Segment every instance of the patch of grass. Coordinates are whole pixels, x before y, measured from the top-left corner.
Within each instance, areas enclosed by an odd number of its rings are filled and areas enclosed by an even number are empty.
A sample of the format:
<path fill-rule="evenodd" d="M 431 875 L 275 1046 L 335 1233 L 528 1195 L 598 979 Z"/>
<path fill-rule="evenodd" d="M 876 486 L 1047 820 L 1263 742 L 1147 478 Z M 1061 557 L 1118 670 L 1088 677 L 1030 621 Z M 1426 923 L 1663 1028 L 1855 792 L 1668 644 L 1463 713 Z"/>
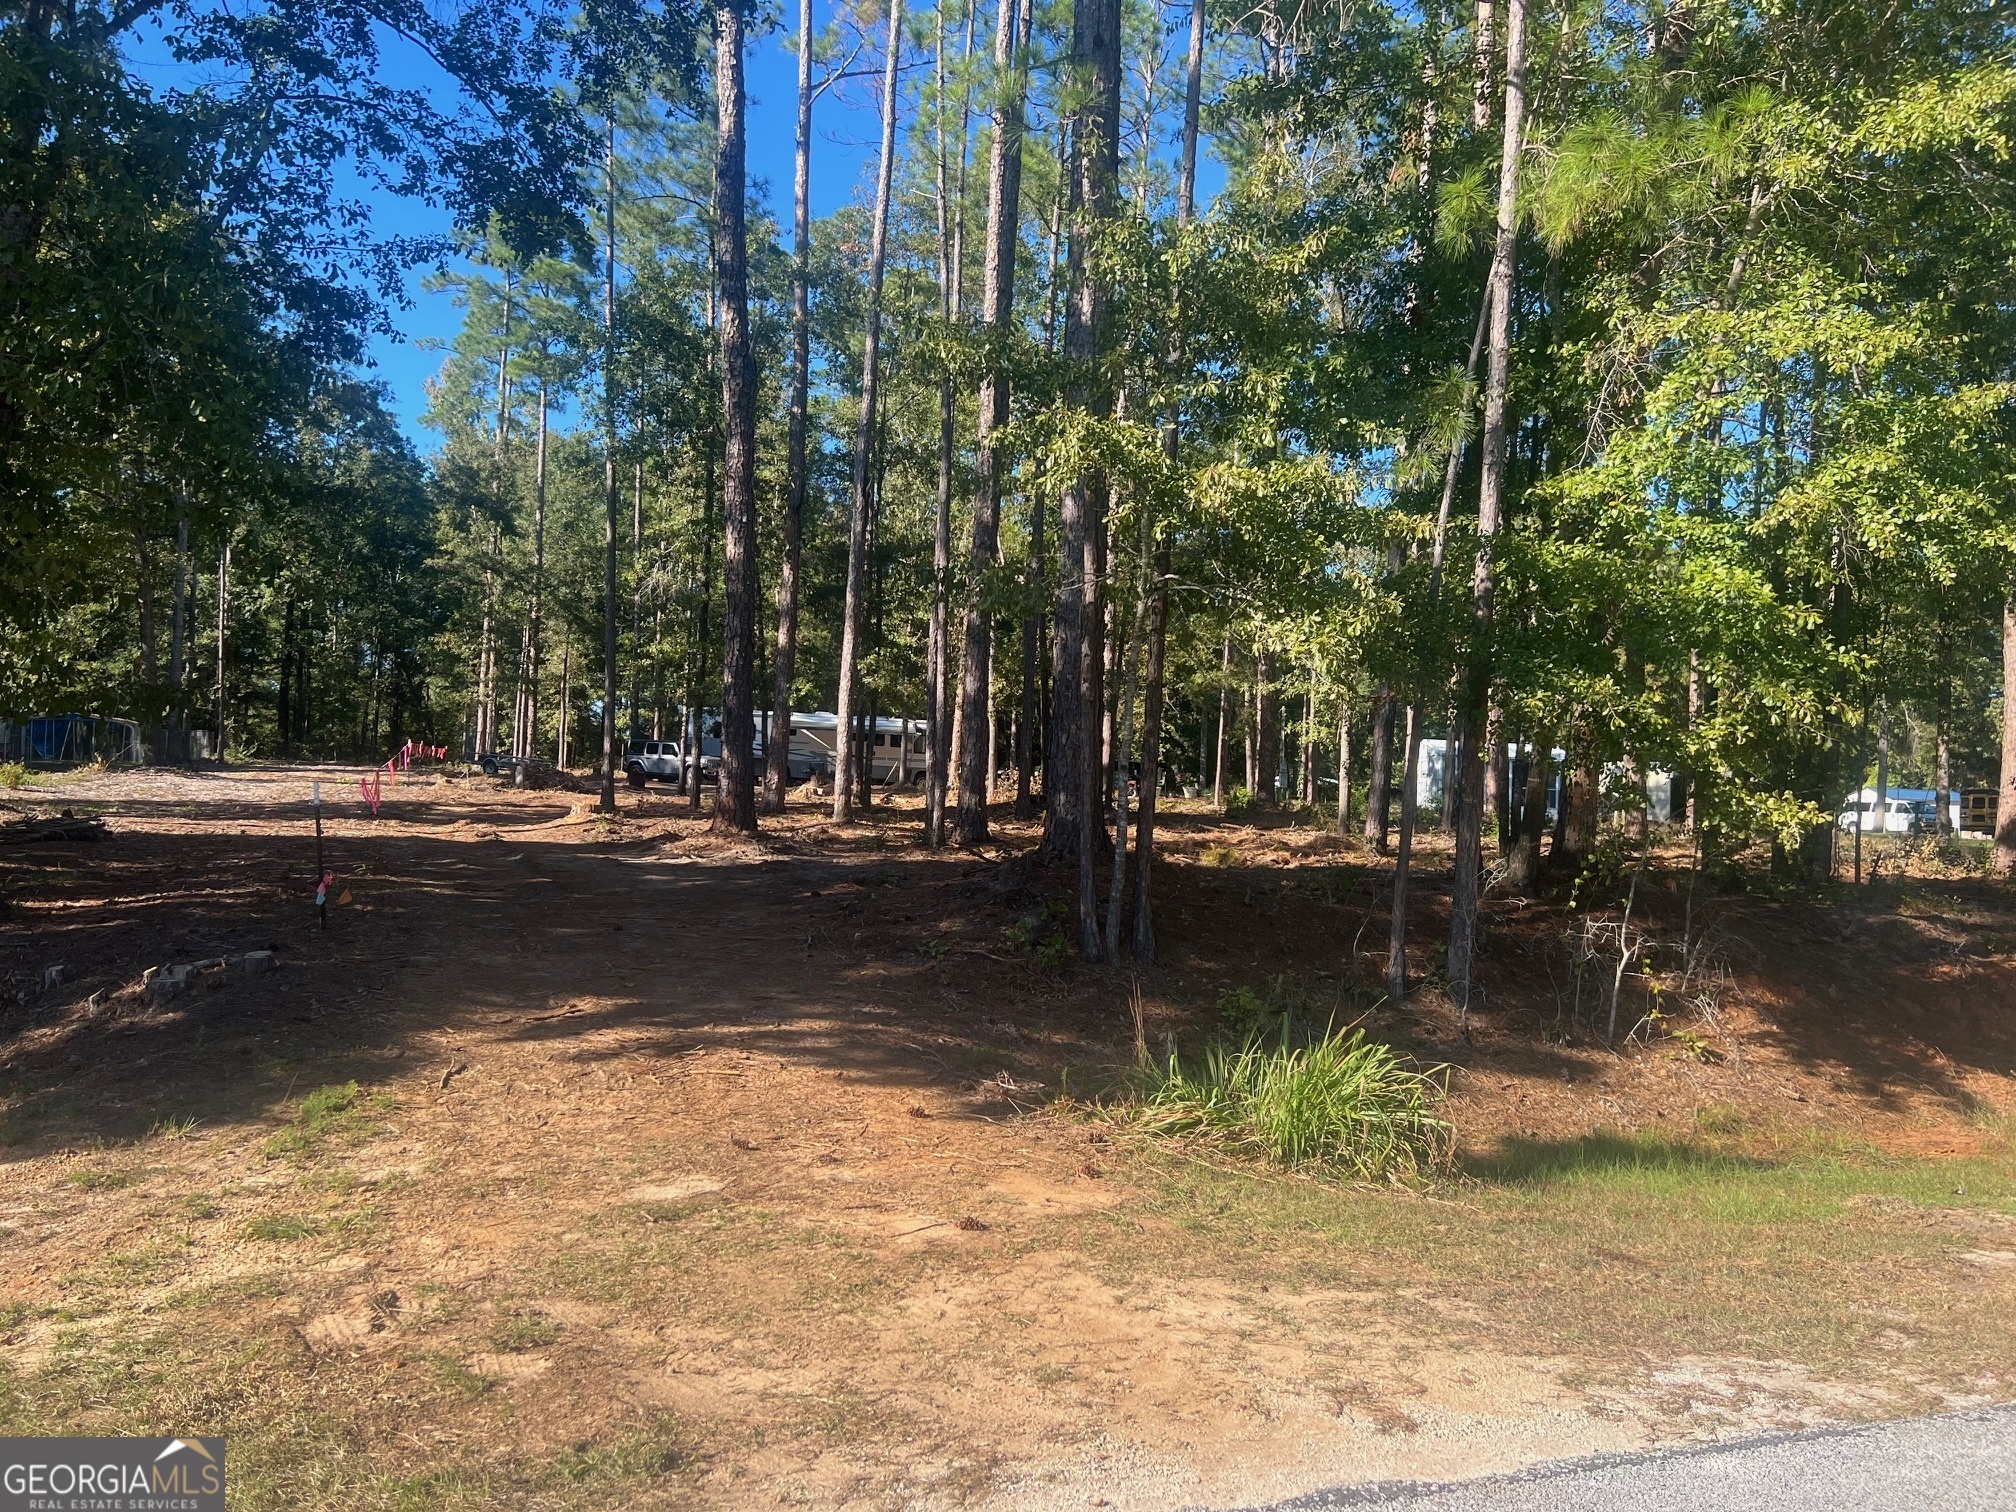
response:
<path fill-rule="evenodd" d="M 251 1301 L 269 1301 L 286 1294 L 287 1279 L 281 1272 L 261 1272 L 233 1277 L 227 1280 L 201 1283 L 177 1290 L 164 1298 L 160 1305 L 165 1308 L 186 1311 L 228 1306 L 240 1306 Z"/>
<path fill-rule="evenodd" d="M 67 1173 L 66 1180 L 73 1186 L 83 1191 L 106 1191 L 122 1189 L 133 1184 L 138 1179 L 137 1172 L 121 1169 L 107 1170 L 80 1170 Z"/>
<path fill-rule="evenodd" d="M 17 790 L 26 785 L 30 775 L 25 765 L 17 761 L 0 763 L 0 789 Z"/>
<path fill-rule="evenodd" d="M 1217 868 L 1230 868 L 1238 865 L 1240 860 L 1239 852 L 1234 846 L 1222 843 L 1208 843 L 1199 851 L 1199 861 L 1202 866 Z"/>
<path fill-rule="evenodd" d="M 555 1470 L 563 1480 L 574 1483 L 621 1478 L 638 1478 L 676 1473 L 690 1462 L 693 1454 L 693 1441 L 678 1419 L 668 1414 L 658 1417 L 606 1443 L 585 1441 L 563 1450 L 555 1462 Z"/>
<path fill-rule="evenodd" d="M 1193 1068 L 1175 1056 L 1142 1072 L 1143 1089 L 1134 1123 L 1154 1136 L 1208 1137 L 1237 1152 L 1262 1157 L 1292 1169 L 1318 1167 L 1366 1179 L 1431 1171 L 1442 1163 L 1451 1145 L 1452 1127 L 1433 1113 L 1444 1093 L 1439 1070 L 1413 1071 L 1387 1045 L 1366 1039 L 1361 1030 L 1324 1034 L 1304 1044 L 1295 1042 L 1285 1017 L 1277 1037 L 1250 1033 L 1236 1045 L 1222 1042 L 1209 1048 Z"/>
<path fill-rule="evenodd" d="M 359 1184 L 357 1174 L 346 1166 L 337 1166 L 303 1173 L 297 1184 L 301 1190 L 339 1197 L 353 1192 Z"/>
<path fill-rule="evenodd" d="M 1715 1147 L 1655 1136 L 1601 1133 L 1564 1141 L 1509 1138 L 1489 1153 L 1469 1156 L 1460 1163 L 1461 1174 L 1496 1186 L 1535 1189 L 1562 1184 L 1622 1182 L 1697 1185 L 1716 1178 L 1765 1168 L 1765 1162 Z"/>
<path fill-rule="evenodd" d="M 388 1228 L 384 1212 L 373 1204 L 352 1211 L 335 1214 L 323 1222 L 322 1231 L 331 1237 L 349 1244 L 366 1243 L 382 1237 Z"/>
<path fill-rule="evenodd" d="M 1076 1230 L 1087 1259 L 1115 1286 L 1147 1274 L 1216 1276 L 1280 1292 L 1349 1290 L 1414 1335 L 1470 1341 L 1517 1354 L 1578 1354 L 1606 1377 L 1633 1378 L 1648 1355 L 1793 1359 L 1823 1378 L 1882 1383 L 1899 1411 L 1936 1409 L 1937 1400 L 1910 1383 L 2016 1382 L 2016 1273 L 1965 1261 L 1968 1251 L 2012 1247 L 1991 1235 L 2016 1208 L 2016 1166 L 2007 1152 L 1968 1160 L 1900 1159 L 1866 1151 L 1761 1155 L 1748 1148 L 1666 1137 L 1612 1134 L 1560 1142 L 1516 1141 L 1456 1161 L 1443 1178 L 1405 1191 L 1309 1180 L 1263 1166 L 1203 1162 L 1143 1141 L 1127 1154 L 1142 1204 Z M 1911 1337 L 1911 1380 L 1898 1378 L 1891 1329 Z M 1161 1219 L 1144 1231 L 1134 1217 Z"/>
<path fill-rule="evenodd" d="M 495 1490 L 480 1473 L 460 1466 L 447 1466 L 408 1476 L 391 1478 L 382 1483 L 381 1496 L 377 1503 L 396 1512 L 434 1512 L 443 1507 L 466 1506 L 495 1506 L 498 1500 Z"/>
<path fill-rule="evenodd" d="M 474 1400 L 488 1393 L 496 1383 L 492 1378 L 472 1370 L 461 1362 L 448 1356 L 437 1355 L 431 1357 L 429 1362 L 438 1381 L 466 1402 Z"/>
<path fill-rule="evenodd" d="M 289 1126 L 271 1139 L 264 1148 L 268 1158 L 309 1159 L 331 1138 L 361 1139 L 376 1131 L 371 1117 L 390 1110 L 394 1104 L 389 1095 L 364 1096 L 355 1080 L 342 1084 L 325 1085 L 307 1095 Z"/>
<path fill-rule="evenodd" d="M 198 1120 L 193 1116 L 157 1120 L 149 1130 L 149 1137 L 170 1140 L 181 1140 L 190 1137 L 198 1126 Z"/>
<path fill-rule="evenodd" d="M 859 1391 L 842 1388 L 825 1393 L 809 1393 L 798 1398 L 795 1419 L 805 1428 L 837 1443 L 858 1443 L 901 1435 L 914 1424 L 914 1419 L 884 1399 L 873 1398 Z"/>
<path fill-rule="evenodd" d="M 491 1334 L 491 1342 L 498 1351 L 511 1353 L 531 1351 L 550 1345 L 559 1338 L 560 1327 L 551 1319 L 533 1311 L 516 1311 L 499 1323 Z"/>
<path fill-rule="evenodd" d="M 255 1240 L 273 1242 L 288 1242 L 308 1237 L 321 1231 L 321 1222 L 315 1218 L 299 1215 L 278 1214 L 259 1217 L 248 1222 L 245 1227 L 246 1237 Z"/>

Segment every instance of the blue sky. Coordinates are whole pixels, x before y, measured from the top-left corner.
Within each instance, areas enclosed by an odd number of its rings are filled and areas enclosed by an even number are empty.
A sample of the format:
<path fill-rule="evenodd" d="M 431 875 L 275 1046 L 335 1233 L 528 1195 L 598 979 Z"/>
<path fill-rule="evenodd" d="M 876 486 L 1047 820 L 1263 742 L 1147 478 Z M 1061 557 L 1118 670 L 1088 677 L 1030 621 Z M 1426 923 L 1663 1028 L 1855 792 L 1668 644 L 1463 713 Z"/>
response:
<path fill-rule="evenodd" d="M 748 170 L 754 194 L 765 196 L 780 224 L 789 225 L 795 130 L 796 57 L 781 29 L 751 43 L 747 61 L 749 94 Z M 391 387 L 393 409 L 406 433 L 423 451 L 432 451 L 440 437 L 419 421 L 425 406 L 424 383 L 439 370 L 444 354 L 418 345 L 424 339 L 449 340 L 459 326 L 460 312 L 449 295 L 424 293 L 420 285 L 432 268 L 417 269 L 407 278 L 408 305 L 389 312 L 400 337 L 376 337 L 370 350 L 377 376 Z M 876 144 L 874 112 L 856 100 L 853 107 L 830 91 L 816 108 L 811 212 L 818 218 L 843 206 L 872 168 Z M 417 202 L 380 196 L 373 207 L 382 232 L 393 234 L 443 234 L 450 228 L 446 212 Z M 815 7 L 815 24 L 824 7 Z"/>
<path fill-rule="evenodd" d="M 459 326 L 460 311 L 449 293 L 428 293 L 421 286 L 434 267 L 412 269 L 405 282 L 406 301 L 387 310 L 396 334 L 374 336 L 369 353 L 373 374 L 390 388 L 390 405 L 406 434 L 424 452 L 434 450 L 440 437 L 419 422 L 426 405 L 424 384 L 438 372 L 444 354 L 431 343 L 448 341 Z M 778 224 L 789 226 L 793 166 L 797 64 L 790 32 L 781 28 L 750 42 L 746 63 L 749 96 L 748 169 L 753 195 L 767 202 Z M 874 80 L 862 79 L 851 90 L 829 90 L 816 104 L 811 210 L 816 218 L 832 213 L 861 191 L 873 168 L 878 133 Z M 385 193 L 359 179 L 356 190 L 371 206 L 375 233 L 381 236 L 441 236 L 451 229 L 451 217 L 439 207 Z M 147 37 L 129 51 L 129 64 L 157 89 L 194 82 L 192 71 L 174 62 L 157 37 Z M 433 88 L 441 79 L 423 62 L 390 41 L 383 66 L 390 83 Z M 1200 166 L 1199 200 L 1207 200 L 1222 181 L 1222 171 L 1207 154 Z M 835 8 L 831 0 L 814 0 L 814 26 L 824 26 Z M 982 46 L 991 7 L 982 6 Z"/>

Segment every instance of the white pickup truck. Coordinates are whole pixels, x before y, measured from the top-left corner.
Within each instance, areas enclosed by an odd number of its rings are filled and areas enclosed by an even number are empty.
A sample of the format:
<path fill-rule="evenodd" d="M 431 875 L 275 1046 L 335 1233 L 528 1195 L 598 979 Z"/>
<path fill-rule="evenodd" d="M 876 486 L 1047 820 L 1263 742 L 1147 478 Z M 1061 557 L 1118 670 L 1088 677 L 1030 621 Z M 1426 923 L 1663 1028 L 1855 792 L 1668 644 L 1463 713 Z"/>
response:
<path fill-rule="evenodd" d="M 644 740 L 630 742 L 624 761 L 625 776 L 632 787 L 641 788 L 653 780 L 678 784 L 690 762 L 683 760 L 681 740 Z M 699 768 L 702 782 L 718 781 L 722 749 L 720 719 L 710 718 L 700 744 Z M 802 782 L 828 768 L 824 750 L 811 742 L 802 752 L 795 740 L 790 754 L 789 775 L 792 782 Z M 761 730 L 757 731 L 751 755 L 759 773 L 767 754 Z"/>

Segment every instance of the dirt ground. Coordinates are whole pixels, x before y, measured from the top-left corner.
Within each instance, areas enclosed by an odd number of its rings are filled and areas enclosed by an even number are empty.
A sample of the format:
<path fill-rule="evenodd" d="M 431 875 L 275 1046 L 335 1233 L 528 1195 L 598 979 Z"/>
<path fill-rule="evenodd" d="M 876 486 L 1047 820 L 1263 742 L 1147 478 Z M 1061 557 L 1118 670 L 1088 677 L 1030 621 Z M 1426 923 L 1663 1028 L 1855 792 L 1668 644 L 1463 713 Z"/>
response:
<path fill-rule="evenodd" d="M 1625 1030 L 1665 1005 L 1622 1052 L 1591 1036 L 1612 975 L 1565 904 L 1490 899 L 1482 1009 L 1464 1037 L 1431 982 L 1400 1012 L 1381 1005 L 1386 863 L 1290 819 L 1241 824 L 1178 804 L 1158 866 L 1160 965 L 1087 968 L 1065 958 L 1055 906 L 1069 884 L 1027 864 L 1033 832 L 1005 820 L 987 852 L 926 853 L 902 805 L 835 831 L 808 801 L 749 843 L 716 840 L 674 795 L 621 793 L 621 818 L 599 822 L 581 795 L 417 774 L 366 815 L 352 769 L 77 775 L 0 796 L 7 813 L 102 815 L 104 839 L 0 847 L 0 1429 L 227 1433 L 239 1506 L 1123 1507 L 1236 1506 L 1346 1482 L 1466 1476 L 1565 1455 L 2016 1396 L 2016 1224 L 2008 1130 L 2016 1077 L 2016 909 L 1987 881 L 1898 878 L 1828 907 L 1708 893 L 1655 869 L 1638 897 L 1654 969 L 1619 993 Z M 1091 1106 L 1132 1058 L 1137 990 L 1153 1044 L 1199 1045 L 1236 989 L 1350 1019 L 1449 1074 L 1463 1167 L 1429 1186 L 1372 1190 L 1249 1169 L 1204 1150 L 1151 1149 Z M 322 781 L 333 892 L 328 930 L 314 928 L 310 781 Z M 1621 1186 L 1584 1168 L 1616 1140 L 1664 1152 Z M 143 989 L 147 968 L 214 961 L 173 997 Z M 1416 938 L 1434 940 L 1440 903 L 1431 848 Z"/>

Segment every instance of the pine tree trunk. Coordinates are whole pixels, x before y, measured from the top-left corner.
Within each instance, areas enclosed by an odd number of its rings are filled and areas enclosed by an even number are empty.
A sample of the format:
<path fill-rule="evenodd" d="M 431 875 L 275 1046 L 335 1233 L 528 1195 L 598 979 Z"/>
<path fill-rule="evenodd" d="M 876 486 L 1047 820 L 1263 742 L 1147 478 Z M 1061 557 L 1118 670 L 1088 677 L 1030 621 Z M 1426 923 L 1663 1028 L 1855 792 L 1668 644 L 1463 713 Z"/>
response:
<path fill-rule="evenodd" d="M 788 787 L 803 521 L 807 491 L 807 453 L 810 341 L 809 322 L 809 191 L 813 96 L 812 79 L 813 26 L 811 0 L 799 0 L 798 77 L 794 186 L 794 238 L 792 300 L 792 362 L 787 431 L 787 451 L 783 529 L 783 550 L 777 594 L 777 627 L 770 734 L 766 742 L 765 811 L 783 813 Z"/>
<path fill-rule="evenodd" d="M 136 574 L 140 675 L 151 699 L 158 691 L 158 655 L 151 557 L 144 528 L 135 528 Z"/>
<path fill-rule="evenodd" d="M 1132 760 L 1133 710 L 1139 682 L 1141 637 L 1137 623 L 1137 632 L 1131 639 L 1127 659 L 1127 678 L 1117 700 L 1112 804 L 1114 817 L 1114 844 L 1104 942 L 1105 957 L 1111 961 L 1119 958 L 1124 907 L 1127 897 L 1127 854 L 1129 843 L 1129 766 Z M 1141 579 L 1137 596 L 1137 621 L 1146 618 L 1148 591 L 1146 575 L 1148 553 L 1146 535 L 1148 521 L 1142 516 Z"/>
<path fill-rule="evenodd" d="M 1141 769 L 1135 839 L 1134 913 L 1130 952 L 1137 961 L 1153 963 L 1157 949 L 1152 914 L 1151 882 L 1155 819 L 1160 787 L 1160 741 L 1164 715 L 1167 603 L 1171 567 L 1169 543 L 1164 540 L 1157 542 L 1153 565 L 1154 583 L 1146 608 L 1149 620 L 1147 639 L 1147 675 L 1144 695 L 1141 747 Z"/>
<path fill-rule="evenodd" d="M 744 25 L 740 0 L 718 0 L 715 8 L 717 116 L 715 271 L 720 293 L 724 442 L 723 457 L 724 581 L 723 731 L 714 823 L 716 831 L 753 833 L 757 828 L 754 758 L 756 617 L 759 582 L 755 465 L 757 380 L 749 329 L 745 213 L 746 106 L 743 69 Z"/>
<path fill-rule="evenodd" d="M 1391 832 L 1392 778 L 1391 769 L 1394 724 L 1398 702 L 1396 691 L 1390 683 L 1381 681 L 1375 692 L 1374 715 L 1369 740 L 1367 804 L 1363 825 L 1363 839 L 1368 848 L 1379 854 L 1387 853 Z"/>
<path fill-rule="evenodd" d="M 1942 839 L 1953 834 L 1950 735 L 1951 705 L 1951 676 L 1942 670 L 1940 677 L 1935 717 L 1936 783 L 1936 832 Z M 1943 669 L 1946 664 L 1942 637 L 1940 665 Z"/>
<path fill-rule="evenodd" d="M 939 449 L 933 537 L 933 583 L 926 658 L 927 729 L 925 843 L 934 850 L 943 844 L 948 772 L 939 759 L 949 700 L 949 578 L 951 562 L 950 516 L 956 436 L 956 420 L 952 379 L 948 372 L 939 379 Z M 945 8 L 942 2 L 934 8 L 935 48 L 935 195 L 937 220 L 940 317 L 949 327 L 956 318 L 963 279 L 954 273 L 954 234 L 948 192 L 945 53 Z"/>
<path fill-rule="evenodd" d="M 954 830 L 960 845 L 981 844 L 988 836 L 987 804 L 992 773 L 985 769 L 992 726 L 986 715 L 992 683 L 992 615 L 980 591 L 998 551 L 1000 484 L 991 436 L 1010 415 L 1008 373 L 991 364 L 980 385 L 974 497 L 969 565 L 975 597 L 965 614 L 961 693 L 964 743 L 958 753 L 958 806 Z M 1006 343 L 1014 318 L 1014 273 L 1020 215 L 1024 78 L 1019 36 L 1030 0 L 998 0 L 994 53 L 995 97 L 989 171 L 989 191 L 983 320 L 991 343 Z"/>
<path fill-rule="evenodd" d="M 1338 832 L 1340 842 L 1348 838 L 1350 806 L 1351 724 L 1349 703 L 1340 704 L 1338 731 L 1338 794 L 1337 798 Z"/>
<path fill-rule="evenodd" d="M 1483 737 L 1490 678 L 1489 643 L 1494 597 L 1493 546 L 1503 508 L 1507 453 L 1507 422 L 1520 160 L 1523 146 L 1526 73 L 1525 42 L 1526 0 L 1507 0 L 1505 102 L 1496 241 L 1490 275 L 1489 375 L 1486 385 L 1477 552 L 1473 578 L 1473 617 L 1477 642 L 1460 702 L 1454 792 L 1456 803 L 1456 852 L 1452 877 L 1450 930 L 1447 960 L 1451 995 L 1463 1016 L 1471 1007 L 1481 866 L 1482 774 L 1478 756 Z"/>
<path fill-rule="evenodd" d="M 1138 961 L 1153 962 L 1156 955 L 1151 886 L 1156 808 L 1159 800 L 1169 582 L 1171 575 L 1171 553 L 1167 537 L 1157 537 L 1154 550 L 1151 593 L 1146 606 L 1147 667 L 1141 738 L 1141 778 L 1135 840 L 1134 916 L 1130 950 Z M 1193 0 L 1177 195 L 1178 234 L 1193 218 L 1205 14 L 1203 0 Z M 1161 431 L 1165 455 L 1173 465 L 1179 461 L 1178 415 L 1170 415 Z M 1179 336 L 1175 359 L 1180 366 L 1183 355 Z"/>
<path fill-rule="evenodd" d="M 1409 890 L 1412 842 L 1417 816 L 1420 704 L 1407 706 L 1403 735 L 1405 755 L 1400 794 L 1400 810 L 1389 922 L 1388 1004 L 1397 1008 L 1405 1003 L 1407 986 L 1407 895 Z"/>
<path fill-rule="evenodd" d="M 280 662 L 277 690 L 275 723 L 278 749 L 282 755 L 288 754 L 292 724 L 291 700 L 293 688 L 296 629 L 296 606 L 290 598 L 284 607 L 280 646 Z"/>
<path fill-rule="evenodd" d="M 563 645 L 562 664 L 556 714 L 556 766 L 563 771 L 568 769 L 570 757 L 571 683 L 571 637 L 563 631 Z"/>
<path fill-rule="evenodd" d="M 616 375 L 615 298 L 616 270 L 615 211 L 615 127 L 613 117 L 607 122 L 605 152 L 605 263 L 603 372 L 605 507 L 602 744 L 599 809 L 604 813 L 615 813 L 617 660 L 617 543 L 619 498 L 616 471 Z"/>
<path fill-rule="evenodd" d="M 227 613 L 229 598 L 230 545 L 227 541 L 219 556 L 217 582 L 217 601 L 215 687 L 215 747 L 212 757 L 221 762 L 225 754 L 227 729 L 226 680 L 227 665 L 226 648 Z"/>
<path fill-rule="evenodd" d="M 1045 509 L 1040 479 L 1030 491 L 1030 581 L 1032 607 L 1021 624 L 1021 650 L 1022 664 L 1020 718 L 1017 735 L 1017 785 L 1015 812 L 1017 820 L 1028 820 L 1035 815 L 1034 768 L 1039 745 L 1039 707 L 1038 672 L 1041 643 L 1041 613 L 1033 607 L 1035 597 L 1043 591 L 1046 564 Z"/>
<path fill-rule="evenodd" d="M 1299 743 L 1301 752 L 1301 801 L 1305 806 L 1313 808 L 1318 795 L 1317 772 L 1317 747 L 1315 739 L 1315 701 L 1313 687 L 1305 693 L 1304 711 L 1301 723 Z"/>
<path fill-rule="evenodd" d="M 1231 637 L 1228 629 L 1222 644 L 1218 712 L 1213 783 L 1213 805 L 1220 814 L 1225 810 L 1225 770 L 1227 761 L 1231 714 Z"/>
<path fill-rule="evenodd" d="M 528 608 L 526 647 L 528 667 L 526 682 L 525 718 L 527 727 L 526 754 L 536 756 L 538 744 L 538 714 L 542 660 L 543 626 L 543 581 L 547 477 L 549 392 L 547 380 L 542 376 L 540 383 L 539 411 L 535 456 L 534 523 L 534 556 Z"/>
<path fill-rule="evenodd" d="M 1275 673 L 1275 657 L 1272 651 L 1263 650 L 1256 655 L 1255 714 L 1254 728 L 1257 759 L 1253 788 L 1256 797 L 1270 805 L 1280 799 L 1277 782 L 1281 752 L 1281 738 L 1279 700 L 1274 691 Z"/>
<path fill-rule="evenodd" d="M 1503 812 L 1502 770 L 1499 764 L 1496 749 L 1496 738 L 1498 731 L 1498 715 L 1495 709 L 1487 707 L 1482 717 L 1478 747 L 1475 757 L 1478 770 L 1480 847 L 1483 834 L 1491 829 Z"/>
<path fill-rule="evenodd" d="M 687 691 L 687 709 L 682 750 L 682 784 L 690 812 L 697 814 L 702 806 L 702 761 L 705 735 L 704 702 L 707 685 L 713 579 L 712 535 L 718 472 L 723 447 L 712 444 L 711 436 L 703 457 L 702 517 L 700 530 L 702 559 L 701 592 L 696 611 L 692 675 Z M 708 324 L 714 339 L 710 344 L 710 374 L 718 352 L 718 300 L 710 293 Z"/>
<path fill-rule="evenodd" d="M 851 731 L 857 704 L 860 648 L 866 602 L 872 453 L 874 449 L 883 281 L 894 161 L 898 76 L 902 36 L 903 0 L 892 0 L 885 46 L 885 60 L 881 107 L 881 139 L 876 203 L 872 230 L 863 352 L 862 389 L 853 460 L 848 559 L 843 620 L 837 729 Z M 851 818 L 855 799 L 855 752 L 851 740 L 837 740 L 832 817 L 838 822 Z"/>
<path fill-rule="evenodd" d="M 1586 759 L 1571 757 L 1572 762 L 1563 785 L 1562 799 L 1558 812 L 1554 847 L 1548 859 L 1548 869 L 1560 880 L 1572 885 L 1579 877 L 1593 847 L 1599 798 L 1599 777 L 1592 763 Z"/>
<path fill-rule="evenodd" d="M 1508 883 L 1515 890 L 1530 897 L 1537 891 L 1540 875 L 1541 840 L 1545 827 L 1545 812 L 1550 756 L 1548 735 L 1543 732 L 1532 736 L 1514 842 L 1508 860 Z"/>
<path fill-rule="evenodd" d="M 1100 820 L 1101 632 L 1100 545 L 1105 493 L 1104 478 L 1092 472 L 1066 481 L 1060 493 L 1060 518 L 1064 571 L 1058 586 L 1054 621 L 1056 642 L 1051 745 L 1052 780 L 1046 781 L 1046 853 L 1055 858 L 1075 857 L 1078 863 L 1080 949 L 1087 961 L 1100 959 L 1100 934 L 1094 869 Z M 1094 367 L 1102 349 L 1107 293 L 1092 265 L 1094 243 L 1116 207 L 1118 178 L 1121 15 L 1118 0 L 1085 0 L 1073 12 L 1073 53 L 1081 91 L 1073 114 L 1064 355 L 1072 370 L 1067 397 L 1071 406 L 1102 419 L 1110 412 L 1111 397 Z"/>
<path fill-rule="evenodd" d="M 189 527 L 186 510 L 186 490 L 184 490 L 176 528 L 176 543 L 171 605 L 169 677 L 171 701 L 169 719 L 170 727 L 178 731 L 184 729 L 186 665 Z"/>

